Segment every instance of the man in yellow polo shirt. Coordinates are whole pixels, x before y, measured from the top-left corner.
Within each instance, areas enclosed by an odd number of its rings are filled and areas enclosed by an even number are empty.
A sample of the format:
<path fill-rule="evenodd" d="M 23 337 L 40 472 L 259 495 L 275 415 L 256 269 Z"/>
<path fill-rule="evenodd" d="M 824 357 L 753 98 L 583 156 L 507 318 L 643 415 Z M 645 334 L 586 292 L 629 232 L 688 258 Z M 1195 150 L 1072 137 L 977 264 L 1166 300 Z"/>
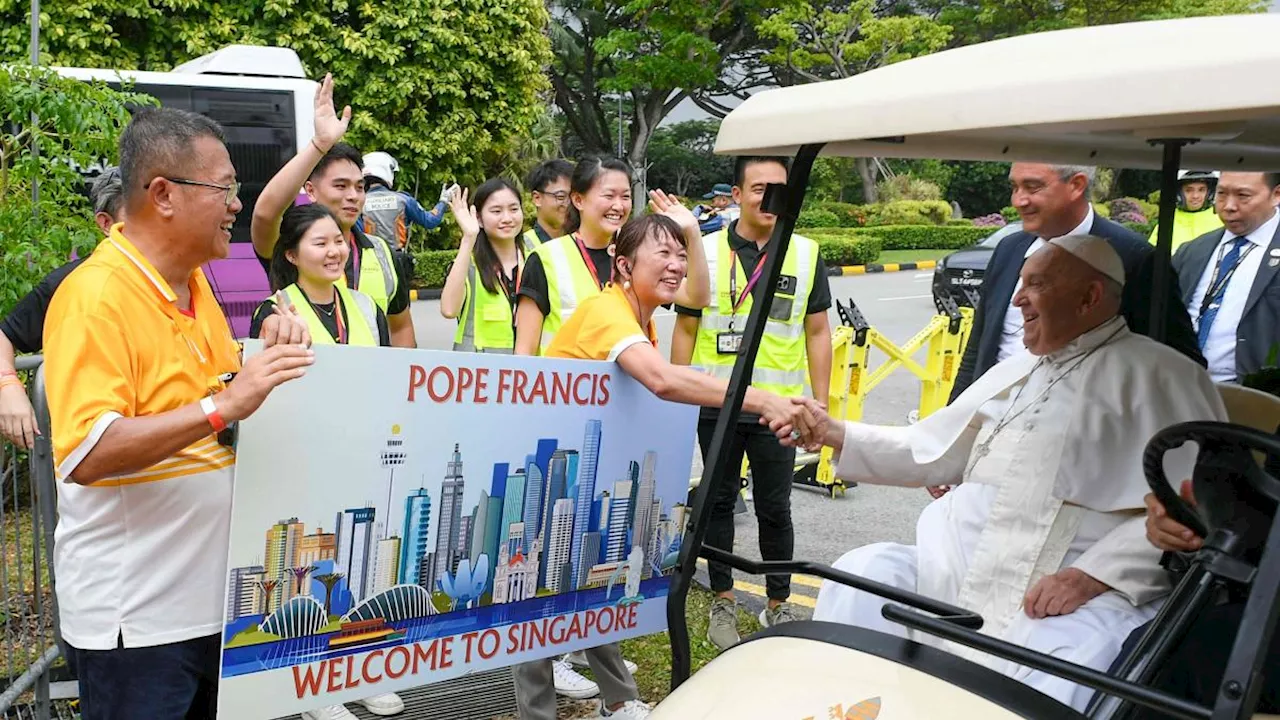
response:
<path fill-rule="evenodd" d="M 121 137 L 119 151 L 126 219 L 60 287 L 51 304 L 45 326 L 44 349 L 60 516 L 55 536 L 55 563 L 61 627 L 79 676 L 83 720 L 212 718 L 215 714 L 234 457 L 225 429 L 255 411 L 275 386 L 302 375 L 313 360 L 304 326 L 295 316 L 277 315 L 266 334 L 268 349 L 240 366 L 238 346 L 199 266 L 229 253 L 230 230 L 241 207 L 236 178 L 219 125 L 201 115 L 170 109 L 140 109 Z"/>

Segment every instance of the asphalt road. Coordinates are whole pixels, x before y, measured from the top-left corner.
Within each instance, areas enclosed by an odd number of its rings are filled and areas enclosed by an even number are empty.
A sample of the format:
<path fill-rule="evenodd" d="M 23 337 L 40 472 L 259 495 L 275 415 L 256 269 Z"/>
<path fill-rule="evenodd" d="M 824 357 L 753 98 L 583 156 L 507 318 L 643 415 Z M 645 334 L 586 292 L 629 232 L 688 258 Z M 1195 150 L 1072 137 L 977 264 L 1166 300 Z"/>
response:
<path fill-rule="evenodd" d="M 851 548 L 878 541 L 913 542 L 915 520 L 930 498 L 924 490 L 881 487 L 861 485 L 834 499 L 819 491 L 797 486 L 793 492 L 793 521 L 796 529 L 795 558 L 831 563 Z M 892 273 L 830 278 L 833 299 L 855 302 L 869 322 L 895 343 L 905 343 L 928 323 L 934 313 L 930 292 L 931 271 L 905 271 Z M 908 414 L 919 401 L 919 382 L 909 373 L 898 370 L 868 395 L 863 421 L 905 426 Z M 425 300 L 413 303 L 412 310 L 420 348 L 450 349 L 457 324 L 440 316 L 437 301 Z M 736 517 L 737 553 L 758 558 L 756 521 L 749 512 Z M 762 578 L 739 575 L 739 598 L 750 608 L 757 610 L 762 606 Z M 793 583 L 793 600 L 806 611 L 817 593 L 817 581 L 801 577 Z M 674 320 L 673 313 L 663 312 L 655 319 L 662 348 L 665 353 Z M 885 358 L 873 350 L 871 362 L 874 368 Z M 834 308 L 829 315 L 833 326 L 840 323 Z"/>

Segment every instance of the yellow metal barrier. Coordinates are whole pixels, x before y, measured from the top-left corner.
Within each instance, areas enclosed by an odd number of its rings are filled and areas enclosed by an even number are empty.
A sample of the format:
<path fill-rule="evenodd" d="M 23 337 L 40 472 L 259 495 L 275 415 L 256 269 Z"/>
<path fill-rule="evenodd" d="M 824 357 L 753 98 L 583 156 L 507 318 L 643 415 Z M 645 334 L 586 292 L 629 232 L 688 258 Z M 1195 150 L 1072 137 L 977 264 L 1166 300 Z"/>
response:
<path fill-rule="evenodd" d="M 833 330 L 833 360 L 828 407 L 832 418 L 855 422 L 862 418 L 866 395 L 898 368 L 905 368 L 921 380 L 921 392 L 917 417 L 923 418 L 947 404 L 971 328 L 973 311 L 969 308 L 959 308 L 948 298 L 940 302 L 940 314 L 934 316 L 927 326 L 900 347 L 869 325 L 853 302 L 847 306 L 836 303 L 843 324 Z M 812 477 L 798 467 L 797 483 L 817 486 L 829 491 L 832 497 L 845 492 L 844 482 L 835 477 L 831 448 L 824 448 Z M 875 369 L 870 368 L 869 355 L 871 347 L 881 351 L 889 358 Z M 915 355 L 923 348 L 926 352 L 923 365 L 915 360 Z"/>

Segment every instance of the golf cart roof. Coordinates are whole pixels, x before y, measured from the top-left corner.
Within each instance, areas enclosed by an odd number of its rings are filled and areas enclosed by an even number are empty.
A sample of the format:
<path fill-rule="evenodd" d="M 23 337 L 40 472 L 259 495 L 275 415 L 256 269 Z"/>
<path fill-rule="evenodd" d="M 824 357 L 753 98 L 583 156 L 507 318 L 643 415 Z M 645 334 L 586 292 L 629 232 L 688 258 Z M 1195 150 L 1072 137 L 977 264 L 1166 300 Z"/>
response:
<path fill-rule="evenodd" d="M 1268 81 L 1269 69 L 1280 65 L 1280 14 L 1261 14 L 1159 21 L 1081 28 L 1021 36 L 954 49 L 881 68 L 849 78 L 767 91 L 752 96 L 723 120 L 715 152 L 736 155 L 794 155 L 800 145 L 824 143 L 823 155 L 937 158 L 1006 161 L 1022 160 L 1121 167 L 1161 168 L 1162 148 L 1149 140 L 1181 138 L 1199 139 L 1183 149 L 1182 167 L 1201 169 L 1280 170 L 1280 83 Z M 1184 52 L 1190 47 L 1207 48 L 1205 52 Z"/>

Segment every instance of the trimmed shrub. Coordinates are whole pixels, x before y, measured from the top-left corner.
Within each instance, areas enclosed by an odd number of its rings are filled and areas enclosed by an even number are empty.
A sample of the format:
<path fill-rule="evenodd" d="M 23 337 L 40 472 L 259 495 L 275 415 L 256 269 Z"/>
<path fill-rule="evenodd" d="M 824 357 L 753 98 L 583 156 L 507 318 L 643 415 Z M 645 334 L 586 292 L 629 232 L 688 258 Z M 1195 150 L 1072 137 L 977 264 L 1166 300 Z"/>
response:
<path fill-rule="evenodd" d="M 1001 210 L 1000 215 L 1008 222 L 1013 222 L 1019 220 L 1020 217 L 1015 207 L 1007 206 Z"/>
<path fill-rule="evenodd" d="M 1137 233 L 1144 238 L 1148 238 L 1156 224 L 1156 220 L 1146 222 L 1131 222 L 1119 221 L 1127 228 Z"/>
<path fill-rule="evenodd" d="M 862 227 L 868 224 L 869 213 L 867 207 L 850 203 L 831 201 L 813 203 L 813 208 L 833 212 L 839 220 L 837 227 Z"/>
<path fill-rule="evenodd" d="M 863 265 L 873 263 L 877 260 L 881 252 L 881 242 L 879 238 L 871 236 L 828 236 L 821 238 L 811 238 L 819 243 L 820 256 L 827 268 L 852 265 Z"/>
<path fill-rule="evenodd" d="M 993 229 L 1003 227 L 1008 224 L 1004 216 L 998 213 L 992 213 L 975 219 L 971 222 L 973 226 Z"/>
<path fill-rule="evenodd" d="M 992 233 L 991 228 L 981 227 L 903 225 L 863 228 L 859 234 L 873 235 L 882 239 L 882 250 L 955 249 L 970 247 Z"/>
<path fill-rule="evenodd" d="M 834 212 L 820 208 L 806 208 L 801 211 L 797 219 L 796 228 L 805 228 L 837 227 L 841 225 L 841 221 Z"/>
<path fill-rule="evenodd" d="M 414 270 L 414 287 L 419 288 L 442 288 L 451 264 L 457 256 L 457 249 L 453 250 L 427 250 L 414 252 L 415 265 Z"/>
<path fill-rule="evenodd" d="M 877 217 L 879 225 L 944 225 L 951 216 L 951 207 L 946 201 L 927 201 L 903 200 L 883 204 L 878 208 Z"/>
<path fill-rule="evenodd" d="M 946 225 L 949 226 L 961 227 L 966 226 L 972 226 L 975 224 L 974 220 L 965 218 L 954 218 L 947 220 Z"/>
<path fill-rule="evenodd" d="M 1101 203 L 1091 203 L 1096 214 L 1102 217 L 1110 218 L 1110 210 L 1108 206 Z"/>
<path fill-rule="evenodd" d="M 1117 222 L 1126 223 L 1145 223 L 1150 216 L 1144 211 L 1142 202 L 1133 198 L 1119 198 L 1109 202 L 1110 217 Z"/>
<path fill-rule="evenodd" d="M 877 185 L 879 196 L 884 200 L 889 202 L 900 201 L 940 201 L 943 195 L 941 188 L 934 182 L 908 174 L 904 174 L 880 181 Z"/>

